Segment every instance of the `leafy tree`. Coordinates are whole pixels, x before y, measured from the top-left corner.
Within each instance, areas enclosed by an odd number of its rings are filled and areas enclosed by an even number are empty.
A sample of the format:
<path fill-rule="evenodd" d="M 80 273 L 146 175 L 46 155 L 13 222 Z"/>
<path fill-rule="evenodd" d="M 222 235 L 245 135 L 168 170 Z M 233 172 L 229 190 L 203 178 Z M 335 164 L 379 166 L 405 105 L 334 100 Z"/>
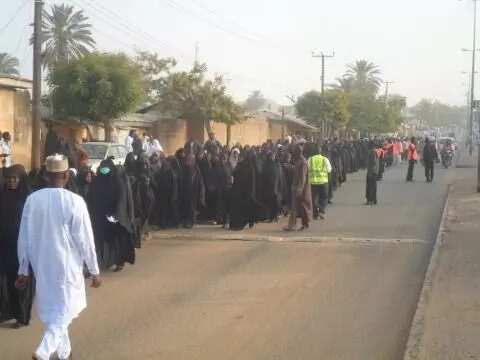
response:
<path fill-rule="evenodd" d="M 343 78 L 352 78 L 354 81 L 353 86 L 354 90 L 359 91 L 365 92 L 371 94 L 376 94 L 380 87 L 383 82 L 380 76 L 381 72 L 378 66 L 373 63 L 366 60 L 358 60 L 353 64 L 347 65 L 347 71 Z"/>
<path fill-rule="evenodd" d="M 142 80 L 139 67 L 124 54 L 92 53 L 80 59 L 66 63 L 58 64 L 49 75 L 48 80 L 49 84 L 52 88 L 51 98 L 54 111 L 57 116 L 86 118 L 104 124 L 106 141 L 111 141 L 112 121 L 122 115 L 130 111 L 140 102 L 144 95 L 142 87 Z"/>
<path fill-rule="evenodd" d="M 233 100 L 226 92 L 226 88 L 222 76 L 217 76 L 212 80 L 208 80 L 204 77 L 207 70 L 206 65 L 202 65 L 196 64 L 192 70 L 188 72 L 176 72 L 172 73 L 167 77 L 161 90 L 160 89 L 159 102 L 160 108 L 178 118 L 181 118 L 202 123 L 205 127 L 207 131 L 211 131 L 210 125 L 210 121 L 222 122 L 230 125 L 241 120 L 241 108 L 235 104 Z"/>
<path fill-rule="evenodd" d="M 322 96 L 320 92 L 315 90 L 312 90 L 300 96 L 297 100 L 295 107 L 297 115 L 302 118 L 309 123 L 314 126 L 319 126 L 321 118 L 322 112 Z"/>
<path fill-rule="evenodd" d="M 73 7 L 65 4 L 59 5 L 53 4 L 49 12 L 45 9 L 43 13 L 42 33 L 41 38 L 44 47 L 43 56 L 43 62 L 45 66 L 52 67 L 58 63 L 67 62 L 78 59 L 88 54 L 94 49 L 95 43 L 91 31 L 91 24 L 88 23 L 88 18 L 84 15 L 83 10 L 75 11 Z"/>
<path fill-rule="evenodd" d="M 266 100 L 260 90 L 256 90 L 251 93 L 245 102 L 244 106 L 246 111 L 257 111 L 263 108 L 266 104 Z"/>
<path fill-rule="evenodd" d="M 323 104 L 324 108 L 325 117 L 333 130 L 345 127 L 347 125 L 350 118 L 350 113 L 348 109 L 348 95 L 342 91 L 336 90 L 327 90 L 325 92 Z"/>
<path fill-rule="evenodd" d="M 467 113 L 466 107 L 451 106 L 440 102 L 426 99 L 423 99 L 410 109 L 415 114 L 416 118 L 425 124 L 425 126 L 432 127 L 441 127 L 464 126 Z"/>
<path fill-rule="evenodd" d="M 150 102 L 154 102 L 158 101 L 161 92 L 165 85 L 166 79 L 170 73 L 171 69 L 176 66 L 177 62 L 174 58 L 162 58 L 156 53 L 145 51 L 138 51 L 134 61 L 139 65 L 143 78 L 144 90 Z"/>
<path fill-rule="evenodd" d="M 15 57 L 12 56 L 7 53 L 0 53 L 0 74 L 18 75 L 19 73 L 17 69 L 19 65 L 19 60 Z"/>
<path fill-rule="evenodd" d="M 320 92 L 312 90 L 300 96 L 295 106 L 297 114 L 309 123 L 323 129 L 326 133 L 323 135 L 331 135 L 332 132 L 347 125 L 350 115 L 348 108 L 348 95 L 340 90 L 327 90 L 323 96 Z"/>

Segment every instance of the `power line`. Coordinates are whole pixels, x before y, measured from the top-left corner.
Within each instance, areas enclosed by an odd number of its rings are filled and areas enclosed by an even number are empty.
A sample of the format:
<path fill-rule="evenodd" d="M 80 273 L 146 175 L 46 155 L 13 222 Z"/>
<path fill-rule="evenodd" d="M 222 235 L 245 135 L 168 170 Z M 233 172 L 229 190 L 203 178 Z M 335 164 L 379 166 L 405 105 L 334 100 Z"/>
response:
<path fill-rule="evenodd" d="M 85 12 L 87 7 L 93 11 L 86 11 L 91 16 L 98 19 L 102 22 L 107 23 L 111 27 L 113 27 L 137 42 L 143 43 L 151 46 L 158 47 L 163 53 L 167 47 L 167 46 L 161 43 L 157 43 L 156 39 L 153 41 L 148 39 L 143 35 L 141 30 L 132 28 L 130 25 L 115 18 L 109 10 L 104 10 L 92 4 L 86 3 L 85 0 L 78 0 L 82 2 L 81 4 L 75 0 L 70 1 Z M 125 40 L 120 40 L 114 37 L 109 33 L 103 33 L 96 28 L 95 31 L 101 33 L 105 36 L 110 38 L 117 42 L 121 43 L 130 48 L 135 50 L 135 46 L 132 44 L 126 44 Z"/>
<path fill-rule="evenodd" d="M 243 31 L 247 33 L 249 33 L 260 40 L 261 36 L 257 34 L 253 33 L 248 29 L 243 26 L 237 22 L 233 21 L 235 20 L 230 20 L 226 19 L 226 17 L 211 9 L 204 4 L 198 0 L 189 0 L 198 6 L 199 7 L 203 9 L 207 12 L 217 17 L 225 22 L 230 22 Z"/>
<path fill-rule="evenodd" d="M 88 15 L 100 20 L 109 26 L 116 29 L 122 33 L 137 41 L 144 43 L 149 47 L 156 43 L 163 48 L 172 46 L 166 42 L 158 40 L 151 35 L 137 28 L 119 15 L 97 3 L 93 4 L 92 0 L 70 0 L 70 2 L 82 10 L 86 11 Z M 245 80 L 251 83 L 262 83 L 264 87 L 278 88 L 279 87 L 286 88 L 285 84 L 269 81 L 267 84 L 260 80 L 255 78 L 236 74 L 235 76 L 237 81 Z M 127 48 L 136 50 L 134 45 L 127 44 L 124 39 L 121 40 L 112 35 L 112 33 L 99 31 L 97 26 L 94 31 L 114 41 L 125 45 Z M 176 50 L 182 53 L 183 57 L 193 61 L 194 57 L 185 53 L 177 48 Z"/>
<path fill-rule="evenodd" d="M 137 36 L 141 36 L 150 44 L 151 42 L 158 43 L 161 47 L 166 49 L 169 48 L 178 52 L 185 56 L 185 54 L 182 50 L 177 48 L 171 44 L 164 40 L 159 39 L 130 23 L 128 21 L 121 17 L 113 11 L 107 8 L 100 3 L 96 3 L 91 0 L 86 0 L 91 4 L 90 6 L 100 11 L 114 21 L 119 23 L 123 26 L 127 28 L 133 34 Z"/>
<path fill-rule="evenodd" d="M 31 21 L 28 21 L 26 25 L 24 27 L 18 42 L 14 52 L 15 55 L 19 50 L 23 40 L 24 40 L 25 35 L 28 33 L 28 29 L 29 29 L 31 25 Z M 27 42 L 28 44 L 28 39 Z"/>
<path fill-rule="evenodd" d="M 14 13 L 13 15 L 1 29 L 0 27 L 0 34 L 5 30 L 8 28 L 8 27 L 15 19 L 23 9 L 25 7 L 29 0 L 24 0 L 23 2 L 17 9 Z"/>
<path fill-rule="evenodd" d="M 238 32 L 230 30 L 214 22 L 209 19 L 199 15 L 193 11 L 184 7 L 173 0 L 161 0 L 167 5 L 181 13 L 186 14 L 192 17 L 202 21 L 224 32 L 241 38 L 248 41 L 256 41 L 247 35 L 242 34 Z"/>

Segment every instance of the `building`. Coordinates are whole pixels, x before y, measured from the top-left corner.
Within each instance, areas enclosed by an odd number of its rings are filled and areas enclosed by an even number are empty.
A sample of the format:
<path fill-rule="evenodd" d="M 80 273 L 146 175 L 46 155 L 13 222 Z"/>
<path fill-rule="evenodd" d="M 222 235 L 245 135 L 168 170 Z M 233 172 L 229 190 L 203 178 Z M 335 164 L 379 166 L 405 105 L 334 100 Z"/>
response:
<path fill-rule="evenodd" d="M 254 145 L 260 145 L 270 139 L 274 141 L 284 138 L 288 135 L 299 135 L 308 137 L 318 130 L 299 118 L 270 111 L 263 110 L 245 114 L 245 118 L 240 122 L 231 126 L 213 121 L 210 122 L 210 127 L 215 134 L 217 139 L 223 144 L 232 145 L 236 143 Z M 172 154 L 186 143 L 191 138 L 202 143 L 208 139 L 208 135 L 204 125 L 196 122 L 172 118 L 159 111 L 156 105 L 152 105 L 126 117 L 123 121 L 130 120 L 133 129 L 135 123 L 143 123 L 147 122 L 151 124 L 149 133 L 160 141 L 167 154 Z M 121 135 L 126 136 L 126 132 Z"/>
<path fill-rule="evenodd" d="M 32 142 L 31 138 L 32 128 L 31 103 L 31 98 L 30 94 L 32 87 L 32 81 L 27 79 L 12 75 L 0 74 L 0 132 L 10 132 L 12 139 L 12 159 L 14 163 L 23 164 L 26 168 L 30 168 L 31 162 L 31 152 Z"/>
<path fill-rule="evenodd" d="M 123 143 L 131 129 L 135 129 L 139 135 L 146 133 L 160 141 L 167 155 L 172 155 L 191 138 L 199 142 L 204 142 L 209 138 L 204 125 L 197 122 L 174 118 L 160 111 L 157 105 L 151 105 L 140 109 L 134 113 L 128 114 L 114 121 L 113 141 L 117 143 Z M 315 127 L 309 125 L 301 119 L 283 114 L 265 110 L 245 114 L 244 120 L 229 127 L 222 123 L 210 121 L 210 127 L 222 144 L 239 144 L 260 145 L 269 139 L 274 140 L 283 139 L 288 135 L 300 135 L 306 137 L 317 131 Z M 78 144 L 84 141 L 96 141 L 104 139 L 104 130 L 102 124 L 95 124 L 89 121 L 76 119 L 62 120 L 55 119 L 45 114 L 43 118 L 45 124 L 51 125 L 58 135 Z"/>

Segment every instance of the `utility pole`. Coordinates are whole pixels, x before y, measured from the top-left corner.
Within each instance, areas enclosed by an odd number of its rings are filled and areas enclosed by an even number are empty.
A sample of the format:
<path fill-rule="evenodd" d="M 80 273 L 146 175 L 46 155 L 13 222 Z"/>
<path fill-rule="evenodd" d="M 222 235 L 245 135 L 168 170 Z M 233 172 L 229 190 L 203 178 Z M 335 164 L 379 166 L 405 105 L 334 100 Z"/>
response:
<path fill-rule="evenodd" d="M 197 41 L 195 44 L 195 66 L 198 66 L 199 64 L 199 50 L 200 52 L 199 44 Z"/>
<path fill-rule="evenodd" d="M 34 5 L 34 22 L 33 45 L 33 88 L 32 111 L 32 152 L 31 161 L 32 169 L 39 169 L 41 166 L 41 120 L 41 83 L 42 79 L 41 70 L 41 46 L 42 18 L 42 10 L 43 4 L 42 0 L 35 0 Z"/>
<path fill-rule="evenodd" d="M 388 102 L 389 88 L 390 84 L 391 85 L 395 83 L 392 81 L 385 81 L 385 101 Z"/>
<path fill-rule="evenodd" d="M 322 66 L 321 86 L 322 102 L 325 92 L 325 59 L 328 58 L 332 58 L 335 56 L 335 52 L 333 51 L 331 55 L 328 55 L 322 52 L 320 54 L 316 54 L 312 51 L 312 57 L 315 58 L 321 58 Z M 326 130 L 326 120 L 324 115 L 321 123 L 322 127 L 321 132 L 323 137 L 327 131 Z"/>
<path fill-rule="evenodd" d="M 471 84 L 470 96 L 471 95 L 470 103 L 471 111 L 470 110 L 469 127 L 468 131 L 469 133 L 469 152 L 471 156 L 473 152 L 473 129 L 474 107 L 474 101 L 475 97 L 474 93 L 475 85 L 475 76 L 476 54 L 476 34 L 477 4 L 477 0 L 473 0 L 474 4 L 474 9 L 473 32 L 473 36 L 472 57 Z M 478 180 L 477 189 L 480 193 L 480 178 Z M 480 177 L 480 168 L 478 171 L 479 177 Z"/>
<path fill-rule="evenodd" d="M 335 56 L 335 52 L 331 52 L 333 53 L 330 55 L 328 55 L 322 52 L 319 54 L 315 54 L 313 51 L 312 53 L 312 57 L 315 58 L 321 58 L 322 64 L 322 69 L 321 86 L 322 96 L 324 95 L 325 89 L 325 59 L 328 58 L 332 58 Z"/>

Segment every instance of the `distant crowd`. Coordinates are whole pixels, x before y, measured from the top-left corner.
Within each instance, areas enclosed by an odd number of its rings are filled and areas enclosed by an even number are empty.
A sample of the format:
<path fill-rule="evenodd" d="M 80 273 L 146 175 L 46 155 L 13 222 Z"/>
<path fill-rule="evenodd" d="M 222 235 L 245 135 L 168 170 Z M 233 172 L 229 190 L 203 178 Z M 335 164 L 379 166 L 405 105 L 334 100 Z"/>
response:
<path fill-rule="evenodd" d="M 428 142 L 420 144 L 414 139 L 379 138 L 348 141 L 334 139 L 317 142 L 297 136 L 290 136 L 278 141 L 268 141 L 260 146 L 235 144 L 232 148 L 221 144 L 212 132 L 204 144 L 190 139 L 171 156 L 166 156 L 159 141 L 144 134 L 142 138 L 132 131 L 124 141 L 128 154 L 123 165 L 116 165 L 113 158 L 105 158 L 94 172 L 89 165 L 88 153 L 74 149 L 51 130 L 47 137 L 45 154 L 60 153 L 70 160 L 70 175 L 66 188 L 82 197 L 88 206 L 93 229 L 98 260 L 101 269 L 122 270 L 125 263 L 135 264 L 135 251 L 149 235 L 151 229 L 191 228 L 197 224 L 208 224 L 222 226 L 226 229 L 237 230 L 254 227 L 258 222 L 277 222 L 282 215 L 289 218 L 285 231 L 308 230 L 312 219 L 325 219 L 328 206 L 333 202 L 335 192 L 346 182 L 350 174 L 366 168 L 366 205 L 377 205 L 376 189 L 378 181 L 382 180 L 385 169 L 405 161 L 409 162 L 407 181 L 412 181 L 414 165 L 422 154 L 426 164 L 439 158 L 436 151 Z M 12 163 L 9 135 L 4 133 L 0 147 L 6 149 L 0 176 L 0 281 L 3 273 L 9 279 L 6 293 L 12 296 L 6 304 L 0 295 L 0 321 L 13 317 L 25 325 L 29 320 L 29 301 L 23 301 L 21 306 L 8 306 L 19 301 L 13 282 L 18 268 L 17 241 L 23 206 L 29 194 L 47 186 L 44 167 L 32 170 L 28 175 L 22 165 Z M 297 218 L 301 218 L 301 226 L 297 228 Z"/>

